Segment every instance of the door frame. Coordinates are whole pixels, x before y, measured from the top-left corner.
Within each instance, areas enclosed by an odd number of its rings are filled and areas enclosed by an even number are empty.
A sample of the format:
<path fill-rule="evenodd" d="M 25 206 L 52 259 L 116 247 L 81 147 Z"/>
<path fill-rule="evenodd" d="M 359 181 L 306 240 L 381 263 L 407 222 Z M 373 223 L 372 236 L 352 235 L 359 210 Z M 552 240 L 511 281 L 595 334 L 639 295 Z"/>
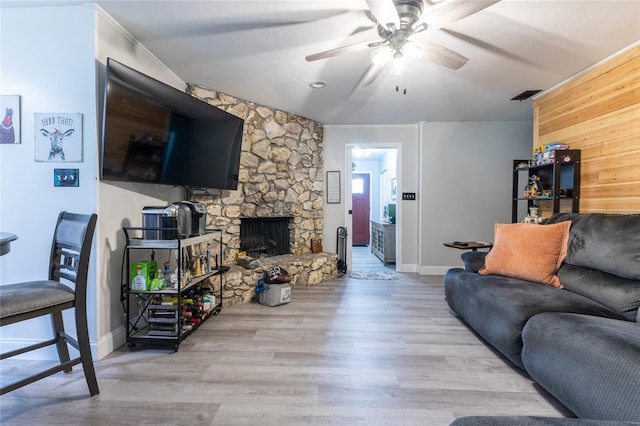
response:
<path fill-rule="evenodd" d="M 352 216 L 349 211 L 352 211 L 352 169 L 353 157 L 352 153 L 353 149 L 396 149 L 396 155 L 397 193 L 402 194 L 402 143 L 387 143 L 383 144 L 367 143 L 345 143 L 345 197 L 344 222 L 348 231 L 346 253 L 348 270 L 350 270 L 352 263 Z M 396 259 L 395 270 L 402 273 L 402 228 L 403 224 L 402 215 L 402 207 L 401 198 L 398 198 L 396 205 Z"/>

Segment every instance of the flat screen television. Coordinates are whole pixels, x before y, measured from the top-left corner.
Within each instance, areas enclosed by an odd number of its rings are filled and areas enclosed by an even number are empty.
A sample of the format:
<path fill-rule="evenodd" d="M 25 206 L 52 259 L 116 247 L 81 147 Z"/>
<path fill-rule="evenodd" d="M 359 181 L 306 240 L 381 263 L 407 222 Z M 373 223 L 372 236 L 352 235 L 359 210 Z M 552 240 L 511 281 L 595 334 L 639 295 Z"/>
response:
<path fill-rule="evenodd" d="M 101 179 L 107 181 L 139 182 L 183 186 L 192 188 L 237 189 L 244 120 L 120 63 L 108 57 L 106 71 L 103 113 L 102 138 Z"/>

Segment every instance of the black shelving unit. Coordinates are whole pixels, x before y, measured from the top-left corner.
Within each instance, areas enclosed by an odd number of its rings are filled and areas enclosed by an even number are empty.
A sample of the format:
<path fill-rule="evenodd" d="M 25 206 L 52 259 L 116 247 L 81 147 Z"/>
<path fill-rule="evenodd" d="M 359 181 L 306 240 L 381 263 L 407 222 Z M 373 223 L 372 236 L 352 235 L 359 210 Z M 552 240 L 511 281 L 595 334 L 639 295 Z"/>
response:
<path fill-rule="evenodd" d="M 579 212 L 580 184 L 580 150 L 556 150 L 554 162 L 542 164 L 531 165 L 529 160 L 513 160 L 512 222 L 517 222 L 523 219 L 519 214 L 519 207 L 526 206 L 525 210 L 535 203 L 542 208 L 543 214 L 550 210 L 551 214 L 566 210 L 575 213 Z M 550 190 L 550 194 L 546 196 L 526 197 L 524 191 L 529 179 L 532 175 L 537 175 L 540 179 L 540 183 L 543 189 Z M 569 208 L 562 206 L 566 203 L 570 203 Z"/>
<path fill-rule="evenodd" d="M 143 231 L 176 231 L 178 229 L 133 227 L 123 227 L 126 240 L 124 266 L 124 279 L 122 285 L 122 299 L 126 315 L 126 342 L 130 350 L 134 350 L 138 344 L 169 346 L 177 351 L 181 342 L 205 321 L 220 312 L 222 307 L 222 274 L 226 269 L 217 262 L 222 262 L 222 230 L 208 230 L 204 235 L 168 240 L 142 239 Z M 155 260 L 159 251 L 169 251 L 167 258 L 171 259 L 173 254 L 172 270 L 176 271 L 175 287 L 163 287 L 157 290 L 133 290 L 131 285 L 133 277 L 130 272 L 132 263 L 131 256 L 133 251 L 141 251 L 140 255 L 147 260 Z M 201 259 L 209 247 L 209 265 L 200 264 L 200 274 L 193 273 L 195 259 Z M 204 304 L 207 293 L 210 300 L 212 295 L 215 301 Z M 217 277 L 218 281 L 217 285 L 210 280 Z M 199 312 L 196 317 L 193 310 Z"/>

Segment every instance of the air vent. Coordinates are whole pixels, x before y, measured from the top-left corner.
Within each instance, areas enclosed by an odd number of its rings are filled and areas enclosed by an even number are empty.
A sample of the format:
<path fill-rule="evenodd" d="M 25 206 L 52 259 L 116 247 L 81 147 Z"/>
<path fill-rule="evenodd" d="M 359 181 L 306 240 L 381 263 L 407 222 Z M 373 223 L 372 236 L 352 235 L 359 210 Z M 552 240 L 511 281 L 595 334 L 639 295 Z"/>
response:
<path fill-rule="evenodd" d="M 527 90 L 510 99 L 512 100 L 516 100 L 520 101 L 525 100 L 542 91 L 543 90 Z"/>

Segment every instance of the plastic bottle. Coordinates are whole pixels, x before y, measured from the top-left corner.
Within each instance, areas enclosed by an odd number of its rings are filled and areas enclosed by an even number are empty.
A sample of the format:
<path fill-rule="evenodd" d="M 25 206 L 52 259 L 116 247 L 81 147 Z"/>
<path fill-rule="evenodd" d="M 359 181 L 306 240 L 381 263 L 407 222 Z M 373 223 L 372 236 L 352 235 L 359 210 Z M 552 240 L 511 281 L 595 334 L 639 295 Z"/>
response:
<path fill-rule="evenodd" d="M 172 288 L 173 284 L 171 280 L 171 266 L 169 262 L 165 262 L 164 265 L 164 274 L 163 272 L 164 287 L 168 288 Z"/>

